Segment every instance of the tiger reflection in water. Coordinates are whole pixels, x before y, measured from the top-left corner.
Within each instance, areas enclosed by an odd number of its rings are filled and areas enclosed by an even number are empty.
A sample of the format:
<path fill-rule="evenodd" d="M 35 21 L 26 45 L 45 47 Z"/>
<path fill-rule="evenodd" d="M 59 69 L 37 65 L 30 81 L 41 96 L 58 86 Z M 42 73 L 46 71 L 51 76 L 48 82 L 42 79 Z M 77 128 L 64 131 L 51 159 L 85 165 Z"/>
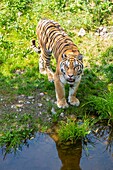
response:
<path fill-rule="evenodd" d="M 59 157 L 62 162 L 62 166 L 60 170 L 81 170 L 80 165 L 80 161 L 82 154 L 82 143 L 80 142 L 78 142 L 75 147 L 74 145 L 71 146 L 67 146 L 63 147 L 60 145 L 58 145 L 56 144 Z"/>

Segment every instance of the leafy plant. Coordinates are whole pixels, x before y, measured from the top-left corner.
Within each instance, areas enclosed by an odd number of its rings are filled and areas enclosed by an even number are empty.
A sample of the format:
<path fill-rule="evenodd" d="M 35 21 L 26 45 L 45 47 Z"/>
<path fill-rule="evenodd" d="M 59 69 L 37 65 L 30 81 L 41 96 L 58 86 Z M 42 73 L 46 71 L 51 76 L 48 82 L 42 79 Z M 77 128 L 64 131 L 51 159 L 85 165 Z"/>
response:
<path fill-rule="evenodd" d="M 2 128 L 0 128 L 0 146 L 5 148 L 5 154 L 6 154 L 12 151 L 12 150 L 16 151 L 20 146 L 23 142 L 23 145 L 26 141 L 26 140 L 31 138 L 34 134 L 37 129 L 35 122 L 35 121 L 31 115 L 30 114 L 26 114 L 20 115 L 16 113 L 12 113 L 14 114 L 5 114 L 0 122 Z"/>
<path fill-rule="evenodd" d="M 101 96 L 97 96 L 91 95 L 89 98 L 89 102 L 86 104 L 90 106 L 88 107 L 93 107 L 93 111 L 95 110 L 100 116 L 102 120 L 102 118 L 105 119 L 113 119 L 113 92 L 108 92 L 110 93 L 105 93 L 105 94 Z"/>
<path fill-rule="evenodd" d="M 86 4 L 87 9 L 87 11 L 85 7 L 85 9 L 87 12 L 88 13 L 89 13 L 92 19 L 92 23 L 93 22 L 98 26 L 102 24 L 107 24 L 108 20 L 107 19 L 110 14 L 111 16 L 111 13 L 113 10 L 112 2 L 108 1 L 104 1 L 104 2 L 100 0 L 96 0 L 95 2 L 95 0 L 92 2 L 90 2 Z"/>
<path fill-rule="evenodd" d="M 91 127 L 91 121 L 88 119 L 84 119 L 83 123 L 82 121 L 80 121 L 76 122 L 70 119 L 67 119 L 67 122 L 62 121 L 60 124 L 60 126 L 58 132 L 59 139 L 64 142 L 65 141 L 71 141 L 72 143 L 77 140 L 80 139 L 84 138 L 86 135 L 90 133 Z"/>

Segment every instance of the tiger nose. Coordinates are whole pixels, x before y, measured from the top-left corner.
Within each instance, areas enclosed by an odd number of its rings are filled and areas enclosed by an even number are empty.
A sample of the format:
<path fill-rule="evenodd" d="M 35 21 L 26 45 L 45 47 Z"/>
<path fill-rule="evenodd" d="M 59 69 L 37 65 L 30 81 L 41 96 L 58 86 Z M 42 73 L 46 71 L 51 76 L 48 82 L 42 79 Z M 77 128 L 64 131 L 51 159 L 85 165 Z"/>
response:
<path fill-rule="evenodd" d="M 67 75 L 71 78 L 73 77 L 73 74 L 71 74 Z"/>

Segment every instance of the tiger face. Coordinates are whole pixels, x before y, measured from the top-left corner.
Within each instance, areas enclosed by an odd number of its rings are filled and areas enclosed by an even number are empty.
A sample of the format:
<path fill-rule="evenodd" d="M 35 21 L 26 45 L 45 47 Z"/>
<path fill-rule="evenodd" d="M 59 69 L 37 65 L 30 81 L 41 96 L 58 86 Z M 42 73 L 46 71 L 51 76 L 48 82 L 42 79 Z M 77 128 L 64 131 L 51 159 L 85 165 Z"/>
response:
<path fill-rule="evenodd" d="M 63 76 L 61 78 L 62 83 L 65 83 L 63 84 L 67 83 L 71 85 L 72 85 L 76 82 L 79 81 L 83 72 L 83 65 L 82 60 L 82 56 L 81 54 L 77 57 L 76 57 L 73 55 L 63 56 L 63 59 L 60 63 L 60 70 Z"/>

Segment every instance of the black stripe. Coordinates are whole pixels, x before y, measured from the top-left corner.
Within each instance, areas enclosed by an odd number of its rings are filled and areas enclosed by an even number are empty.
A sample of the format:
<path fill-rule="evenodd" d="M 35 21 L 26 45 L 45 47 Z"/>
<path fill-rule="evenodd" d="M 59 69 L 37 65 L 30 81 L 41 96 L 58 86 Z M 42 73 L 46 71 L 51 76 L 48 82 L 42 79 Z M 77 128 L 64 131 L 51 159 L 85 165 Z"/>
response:
<path fill-rule="evenodd" d="M 61 39 L 61 35 L 59 34 L 58 34 L 54 35 L 54 36 L 51 40 L 51 41 L 50 43 L 52 48 L 53 42 L 55 46 L 56 44 L 55 45 L 55 40 L 58 36 L 60 40 Z"/>
<path fill-rule="evenodd" d="M 64 50 L 66 48 L 65 52 L 66 51 L 68 50 L 70 45 L 68 44 L 62 44 L 59 49 L 59 53 L 64 52 L 63 48 Z"/>
<path fill-rule="evenodd" d="M 57 41 L 56 45 L 58 49 L 62 47 L 63 46 L 68 46 L 71 45 L 67 42 L 61 41 L 62 42 Z"/>
<path fill-rule="evenodd" d="M 56 31 L 56 35 L 54 35 L 54 37 L 50 40 L 55 41 L 55 39 L 59 36 L 61 36 L 61 34 L 57 32 Z"/>
<path fill-rule="evenodd" d="M 48 24 L 50 27 L 50 23 L 48 22 L 45 23 L 45 20 L 44 22 L 40 24 L 40 31 L 39 29 L 40 33 L 45 34 L 46 33 L 45 29 L 47 29 L 44 27 L 48 27 Z"/>
<path fill-rule="evenodd" d="M 55 29 L 51 30 L 51 32 L 48 34 L 49 39 L 52 40 L 52 37 L 54 36 L 54 34 L 56 34 L 56 30 Z M 53 33 L 53 34 L 52 33 Z M 51 35 L 52 34 L 52 35 Z"/>
<path fill-rule="evenodd" d="M 48 24 L 47 26 L 46 24 L 46 29 L 44 25 L 43 29 L 41 33 L 44 35 L 42 36 L 47 36 L 47 30 L 52 27 L 54 27 L 52 25 Z"/>
<path fill-rule="evenodd" d="M 65 45 L 63 41 L 58 47 L 57 45 L 57 49 L 55 46 L 53 50 L 55 54 L 59 54 L 59 56 L 63 48 L 65 48 L 67 45 L 69 48 L 69 44 L 65 43 Z"/>
<path fill-rule="evenodd" d="M 54 26 L 49 24 L 50 25 L 46 26 L 45 30 L 45 34 L 47 31 L 48 30 L 52 27 L 54 27 Z"/>

